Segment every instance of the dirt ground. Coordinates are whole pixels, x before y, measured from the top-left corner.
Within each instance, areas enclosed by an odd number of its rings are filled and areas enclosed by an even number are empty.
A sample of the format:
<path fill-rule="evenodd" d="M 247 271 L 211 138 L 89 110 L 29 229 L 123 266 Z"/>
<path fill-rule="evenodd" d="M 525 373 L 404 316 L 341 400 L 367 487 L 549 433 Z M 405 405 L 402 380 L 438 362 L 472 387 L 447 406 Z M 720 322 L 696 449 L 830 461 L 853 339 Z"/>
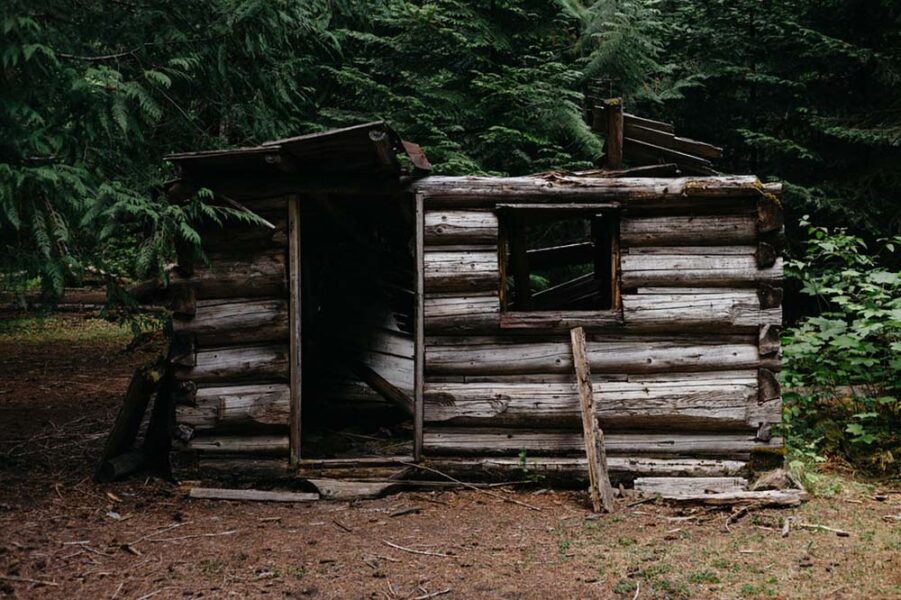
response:
<path fill-rule="evenodd" d="M 127 352 L 128 332 L 102 322 L 78 317 L 56 317 L 46 320 L 0 321 L 0 596 L 19 598 L 386 598 L 625 598 L 901 598 L 901 494 L 895 489 L 830 478 L 829 497 L 818 497 L 797 510 L 757 510 L 727 525 L 728 512 L 620 502 L 616 514 L 594 518 L 586 508 L 586 493 L 531 489 L 501 492 L 540 509 L 532 510 L 475 492 L 405 493 L 373 501 L 292 505 L 189 500 L 174 485 L 142 476 L 112 485 L 96 485 L 89 475 L 134 367 L 155 357 L 159 344 Z M 791 515 L 797 523 L 820 524 L 848 531 L 849 536 L 793 526 L 787 538 L 781 536 L 781 521 Z"/>

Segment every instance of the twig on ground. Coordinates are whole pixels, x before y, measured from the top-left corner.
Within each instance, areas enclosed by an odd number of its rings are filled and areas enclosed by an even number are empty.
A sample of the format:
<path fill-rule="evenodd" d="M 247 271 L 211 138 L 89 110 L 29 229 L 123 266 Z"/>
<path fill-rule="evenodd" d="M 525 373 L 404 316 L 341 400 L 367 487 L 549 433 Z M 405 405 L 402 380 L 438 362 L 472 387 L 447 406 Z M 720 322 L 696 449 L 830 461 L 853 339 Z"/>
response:
<path fill-rule="evenodd" d="M 417 507 L 409 507 L 400 509 L 393 512 L 389 514 L 389 517 L 398 517 L 403 516 L 409 514 L 418 513 L 422 511 L 422 507 Z"/>
<path fill-rule="evenodd" d="M 638 596 L 639 598 L 640 588 L 640 581 L 637 581 L 636 584 L 636 591 L 633 597 L 633 600 L 637 600 Z"/>
<path fill-rule="evenodd" d="M 184 521 L 186 522 L 175 523 L 171 525 L 161 529 L 158 528 L 156 531 L 147 534 L 137 539 L 126 543 L 122 546 L 133 546 L 138 543 L 142 541 L 146 540 L 152 537 L 185 525 L 191 523 L 191 521 Z"/>
<path fill-rule="evenodd" d="M 820 530 L 834 533 L 840 537 L 850 537 L 850 532 L 843 530 L 822 525 L 818 524 L 804 523 L 798 523 L 797 526 L 803 528 L 807 529 Z"/>
<path fill-rule="evenodd" d="M 148 542 L 168 542 L 207 537 L 216 537 L 236 534 L 239 530 L 229 530 L 229 531 L 209 533 L 196 534 L 170 538 L 149 539 Z"/>
<path fill-rule="evenodd" d="M 419 596 L 415 596 L 413 600 L 425 600 L 449 593 L 451 592 L 451 588 L 445 588 L 445 589 L 430 593 L 427 593 Z"/>
<path fill-rule="evenodd" d="M 383 540 L 383 543 L 390 547 L 403 551 L 410 553 L 422 555 L 444 557 L 448 557 L 449 555 L 442 553 L 419 550 L 409 548 L 395 544 L 386 540 Z"/>
<path fill-rule="evenodd" d="M 783 519 L 783 523 L 781 533 L 782 538 L 788 537 L 790 531 L 791 523 L 793 519 L 792 517 L 787 517 Z"/>
<path fill-rule="evenodd" d="M 351 528 L 337 520 L 338 519 L 333 519 L 333 523 L 341 529 L 349 533 L 352 533 L 353 531 Z"/>
<path fill-rule="evenodd" d="M 441 476 L 462 486 L 510 503 L 516 504 L 535 511 L 543 510 L 539 507 L 528 504 L 479 487 L 475 485 L 461 481 L 436 469 L 422 465 L 406 463 L 402 464 L 431 472 Z"/>
<path fill-rule="evenodd" d="M 4 575 L 0 575 L 0 579 L 13 582 L 24 583 L 29 583 L 39 585 L 55 587 L 59 587 L 60 584 L 52 581 L 40 580 L 23 577 L 12 576 Z"/>

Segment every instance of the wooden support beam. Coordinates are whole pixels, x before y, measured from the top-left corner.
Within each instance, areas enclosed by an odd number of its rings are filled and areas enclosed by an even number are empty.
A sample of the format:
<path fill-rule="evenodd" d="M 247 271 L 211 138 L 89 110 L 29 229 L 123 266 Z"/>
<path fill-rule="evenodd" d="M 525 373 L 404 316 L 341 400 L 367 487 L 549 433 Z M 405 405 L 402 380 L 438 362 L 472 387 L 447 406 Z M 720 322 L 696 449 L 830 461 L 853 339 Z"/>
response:
<path fill-rule="evenodd" d="M 302 394 L 301 321 L 301 266 L 300 197 L 290 196 L 288 200 L 288 223 L 289 241 L 288 260 L 289 282 L 289 368 L 290 403 L 289 412 L 289 465 L 294 468 L 300 460 L 301 448 L 301 398 Z"/>
<path fill-rule="evenodd" d="M 416 278 L 415 330 L 414 349 L 414 460 L 418 462 L 422 458 L 424 411 L 423 396 L 425 377 L 425 266 L 425 221 L 424 194 L 418 193 L 414 196 L 415 208 L 415 244 Z"/>
<path fill-rule="evenodd" d="M 623 102 L 622 97 L 606 100 L 607 133 L 606 148 L 606 167 L 613 169 L 619 168 L 622 164 L 623 158 L 623 131 L 624 127 L 623 114 Z"/>
<path fill-rule="evenodd" d="M 613 492 L 609 478 L 603 432 L 599 427 L 595 409 L 590 370 L 587 359 L 585 334 L 583 328 L 573 328 L 571 332 L 572 352 L 579 392 L 586 454 L 588 465 L 591 500 L 594 512 L 613 512 Z"/>

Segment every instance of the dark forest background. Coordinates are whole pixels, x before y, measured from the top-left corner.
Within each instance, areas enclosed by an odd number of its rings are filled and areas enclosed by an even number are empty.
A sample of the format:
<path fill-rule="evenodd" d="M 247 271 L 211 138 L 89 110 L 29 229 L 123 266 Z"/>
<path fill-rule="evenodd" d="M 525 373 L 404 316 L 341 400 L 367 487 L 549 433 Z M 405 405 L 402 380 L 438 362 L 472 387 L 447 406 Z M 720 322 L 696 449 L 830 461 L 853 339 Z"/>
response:
<path fill-rule="evenodd" d="M 383 118 L 424 148 L 438 174 L 514 174 L 593 167 L 604 142 L 589 130 L 585 116 L 596 100 L 622 95 L 630 112 L 675 123 L 678 133 L 725 147 L 720 171 L 751 174 L 785 183 L 791 279 L 786 311 L 792 322 L 786 338 L 787 384 L 822 391 L 786 398 L 786 431 L 800 441 L 794 447 L 814 458 L 834 449 L 881 469 L 891 468 L 898 445 L 897 383 L 901 372 L 901 305 L 897 247 L 901 215 L 901 5 L 895 0 L 599 0 L 371 0 L 8 0 L 3 3 L 0 43 L 0 262 L 3 289 L 19 292 L 38 287 L 51 297 L 93 272 L 136 279 L 155 274 L 172 258 L 175 238 L 197 242 L 191 223 L 202 204 L 168 205 L 155 190 L 172 174 L 161 157 L 169 152 L 256 144 L 271 139 Z"/>

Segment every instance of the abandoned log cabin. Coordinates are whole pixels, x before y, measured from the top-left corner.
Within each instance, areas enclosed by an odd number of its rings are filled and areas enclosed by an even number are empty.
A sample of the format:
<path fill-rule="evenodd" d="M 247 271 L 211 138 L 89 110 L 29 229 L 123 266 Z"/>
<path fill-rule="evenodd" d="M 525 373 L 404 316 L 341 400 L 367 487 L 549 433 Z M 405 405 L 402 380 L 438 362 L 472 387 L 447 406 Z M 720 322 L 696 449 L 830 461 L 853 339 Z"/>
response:
<path fill-rule="evenodd" d="M 258 222 L 211 223 L 202 230 L 204 257 L 183 256 L 169 283 L 174 319 L 168 390 L 174 409 L 172 457 L 175 476 L 212 477 L 221 472 L 237 478 L 299 475 L 422 461 L 446 472 L 581 474 L 587 472 L 579 398 L 570 344 L 570 329 L 584 327 L 597 416 L 604 431 L 610 472 L 617 479 L 646 475 L 734 475 L 744 470 L 753 455 L 778 455 L 783 442 L 770 431 L 782 418 L 779 386 L 782 264 L 780 185 L 762 184 L 753 176 L 639 177 L 616 171 L 512 177 L 432 177 L 423 152 L 381 122 L 267 143 L 254 148 L 171 155 L 180 177 L 166 188 L 175 201 L 207 187 L 223 205 L 256 214 Z"/>

